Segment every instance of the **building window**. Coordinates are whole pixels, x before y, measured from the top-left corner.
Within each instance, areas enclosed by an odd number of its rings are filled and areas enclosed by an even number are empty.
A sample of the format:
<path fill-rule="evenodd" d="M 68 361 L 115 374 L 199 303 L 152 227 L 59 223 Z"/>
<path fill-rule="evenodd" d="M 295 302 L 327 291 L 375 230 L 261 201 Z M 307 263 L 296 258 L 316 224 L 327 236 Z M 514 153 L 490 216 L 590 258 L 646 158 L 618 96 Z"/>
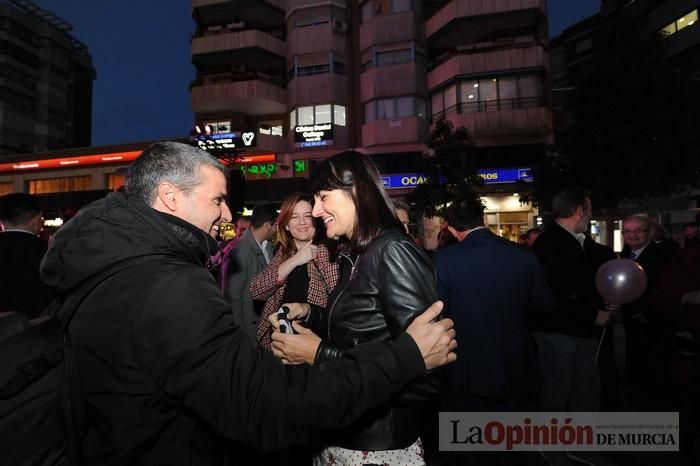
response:
<path fill-rule="evenodd" d="M 308 76 L 322 74 L 334 73 L 344 75 L 346 71 L 345 63 L 336 60 L 335 54 L 331 51 L 330 53 L 323 56 L 316 54 L 312 56 L 294 56 L 294 66 L 288 72 L 288 77 L 290 80 L 296 77 Z"/>
<path fill-rule="evenodd" d="M 231 133 L 231 120 L 226 120 L 224 121 L 212 121 L 204 122 L 204 128 L 205 134 Z"/>
<path fill-rule="evenodd" d="M 374 100 L 365 104 L 365 121 L 366 123 L 378 120 L 417 116 L 421 118 L 425 118 L 425 100 L 414 96 L 402 96 L 391 98 Z"/>
<path fill-rule="evenodd" d="M 374 16 L 413 10 L 413 0 L 370 0 L 362 4 L 362 21 L 366 20 Z"/>
<path fill-rule="evenodd" d="M 687 27 L 694 25 L 698 20 L 698 11 L 696 8 L 663 28 L 659 32 L 659 36 L 666 37 L 679 31 Z"/>
<path fill-rule="evenodd" d="M 14 193 L 14 189 L 13 182 L 0 182 L 0 196 L 2 196 L 8 194 Z"/>
<path fill-rule="evenodd" d="M 81 176 L 43 179 L 31 180 L 27 181 L 27 190 L 29 194 L 39 194 L 65 192 L 86 191 L 91 189 L 91 176 L 88 175 Z"/>
<path fill-rule="evenodd" d="M 295 24 L 297 28 L 307 27 L 321 24 L 325 24 L 329 22 L 331 18 L 330 9 L 328 6 L 321 6 L 319 7 L 315 7 L 298 10 L 295 14 Z"/>
<path fill-rule="evenodd" d="M 332 123 L 339 126 L 346 126 L 346 113 L 345 106 L 334 104 L 322 104 L 320 105 L 299 107 L 290 112 L 290 127 L 311 125 L 316 124 L 323 124 Z"/>
<path fill-rule="evenodd" d="M 457 98 L 456 86 L 452 85 L 439 92 L 431 94 L 432 114 L 435 118 L 454 112 L 467 113 L 472 113 L 494 111 L 506 109 L 531 107 L 543 105 L 542 98 L 542 82 L 540 76 L 533 74 L 523 75 L 485 78 L 461 81 L 459 85 L 459 102 Z"/>
<path fill-rule="evenodd" d="M 107 175 L 107 186 L 110 191 L 115 191 L 124 186 L 125 182 L 125 174 L 112 173 Z"/>
<path fill-rule="evenodd" d="M 267 121 L 259 122 L 258 126 L 260 134 L 263 134 L 273 136 L 283 136 L 283 120 L 274 120 L 272 121 Z"/>
<path fill-rule="evenodd" d="M 315 65 L 300 67 L 297 68 L 296 76 L 305 76 L 330 73 L 330 63 Z"/>
<path fill-rule="evenodd" d="M 400 50 L 396 50 L 381 52 L 377 52 L 375 56 L 375 61 L 377 67 L 409 63 L 413 62 L 413 56 L 412 49 L 402 49 Z"/>

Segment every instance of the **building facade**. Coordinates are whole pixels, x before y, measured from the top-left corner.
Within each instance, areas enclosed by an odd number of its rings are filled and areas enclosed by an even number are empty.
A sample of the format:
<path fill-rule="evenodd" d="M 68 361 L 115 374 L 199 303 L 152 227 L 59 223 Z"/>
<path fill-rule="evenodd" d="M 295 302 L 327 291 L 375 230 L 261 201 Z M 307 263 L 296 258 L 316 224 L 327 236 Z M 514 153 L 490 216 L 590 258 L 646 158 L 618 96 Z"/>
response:
<path fill-rule="evenodd" d="M 430 1 L 408 0 L 327 1 L 293 0 L 192 0 L 192 13 L 197 27 L 192 37 L 192 62 L 197 72 L 191 87 L 191 103 L 200 136 L 238 141 L 233 152 L 241 154 L 275 154 L 275 163 L 246 173 L 246 199 L 256 202 L 256 196 L 276 189 L 256 189 L 254 181 L 267 180 L 265 185 L 280 188 L 300 186 L 318 161 L 343 150 L 355 149 L 373 156 L 393 196 L 402 197 L 411 189 L 411 180 L 419 180 L 418 166 L 433 122 L 440 116 L 469 129 L 477 145 L 490 155 L 495 165 L 483 168 L 528 167 L 553 142 L 548 77 L 549 64 L 545 0 L 512 0 L 493 2 L 470 0 Z M 531 207 L 519 205 L 517 214 L 501 225 L 499 217 L 492 217 L 496 229 L 515 234 L 533 223 Z M 512 188 L 489 186 L 489 194 L 512 197 Z M 245 146 L 242 136 L 253 133 L 255 142 Z M 498 198 L 490 204 L 500 213 Z M 410 181 L 393 186 L 392 179 Z"/>
<path fill-rule="evenodd" d="M 92 109 L 92 85 L 96 76 L 87 47 L 70 34 L 72 27 L 60 18 L 27 0 L 2 0 L 0 4 L 0 155 L 90 146 Z"/>

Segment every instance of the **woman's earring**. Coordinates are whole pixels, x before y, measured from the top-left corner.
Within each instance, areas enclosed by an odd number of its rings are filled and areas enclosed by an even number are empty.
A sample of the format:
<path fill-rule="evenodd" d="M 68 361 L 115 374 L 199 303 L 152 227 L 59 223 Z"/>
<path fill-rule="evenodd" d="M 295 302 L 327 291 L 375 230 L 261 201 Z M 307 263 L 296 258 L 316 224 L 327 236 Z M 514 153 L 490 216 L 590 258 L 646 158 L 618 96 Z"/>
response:
<path fill-rule="evenodd" d="M 286 231 L 289 231 L 289 229 L 288 225 L 284 225 L 286 226 L 284 227 Z"/>

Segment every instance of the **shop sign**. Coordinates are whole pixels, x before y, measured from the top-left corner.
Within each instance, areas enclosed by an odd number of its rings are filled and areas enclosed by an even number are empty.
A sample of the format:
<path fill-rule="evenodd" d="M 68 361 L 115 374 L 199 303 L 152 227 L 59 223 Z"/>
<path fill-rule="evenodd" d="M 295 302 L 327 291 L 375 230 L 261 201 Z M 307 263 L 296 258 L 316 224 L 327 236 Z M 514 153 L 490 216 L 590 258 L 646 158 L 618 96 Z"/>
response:
<path fill-rule="evenodd" d="M 480 169 L 476 172 L 483 180 L 485 184 L 508 183 L 514 183 L 518 181 L 531 182 L 533 181 L 532 168 L 497 168 L 495 169 Z"/>
<path fill-rule="evenodd" d="M 201 133 L 191 137 L 192 144 L 214 155 L 218 153 L 227 152 L 234 150 L 238 150 L 255 147 L 257 142 L 255 133 L 251 131 L 235 131 L 235 132 L 208 134 Z"/>
<path fill-rule="evenodd" d="M 423 175 L 419 173 L 407 173 L 403 174 L 393 174 L 380 176 L 385 189 L 414 188 L 417 186 L 426 182 L 427 178 Z"/>
<path fill-rule="evenodd" d="M 302 148 L 326 146 L 333 145 L 333 126 L 330 122 L 326 124 L 320 124 L 296 126 L 294 128 L 294 140 L 296 148 Z"/>

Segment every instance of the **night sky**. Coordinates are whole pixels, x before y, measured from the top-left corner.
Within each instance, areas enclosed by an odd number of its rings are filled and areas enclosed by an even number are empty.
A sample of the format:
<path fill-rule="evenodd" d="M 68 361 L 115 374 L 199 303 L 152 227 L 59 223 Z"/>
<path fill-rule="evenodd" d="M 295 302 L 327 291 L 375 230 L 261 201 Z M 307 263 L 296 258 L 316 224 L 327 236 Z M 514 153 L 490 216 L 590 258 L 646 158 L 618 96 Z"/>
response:
<path fill-rule="evenodd" d="M 190 0 L 32 0 L 39 6 L 54 13 L 74 27 L 72 34 L 88 46 L 98 75 L 94 85 L 92 144 L 101 145 L 181 137 L 188 135 L 194 120 L 189 105 L 189 82 L 194 78 L 194 69 L 190 62 L 190 35 L 194 29 Z M 551 37 L 570 25 L 598 11 L 600 0 L 548 0 Z"/>

